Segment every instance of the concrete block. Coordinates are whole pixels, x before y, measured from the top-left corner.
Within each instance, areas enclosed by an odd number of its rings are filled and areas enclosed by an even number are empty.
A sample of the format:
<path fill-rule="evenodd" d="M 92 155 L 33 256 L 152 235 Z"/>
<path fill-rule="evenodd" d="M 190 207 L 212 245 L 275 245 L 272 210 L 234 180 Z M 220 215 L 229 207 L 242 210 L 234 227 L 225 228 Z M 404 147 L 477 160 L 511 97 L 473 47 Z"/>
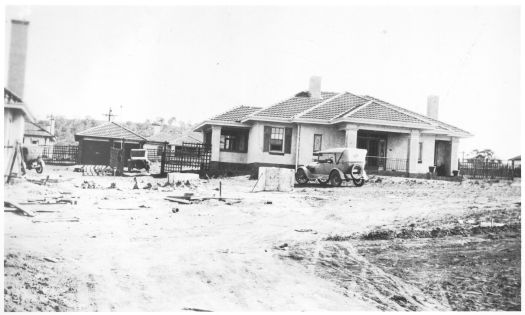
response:
<path fill-rule="evenodd" d="M 282 191 L 284 192 L 293 190 L 295 181 L 295 173 L 294 169 L 285 168 L 267 167 L 259 167 L 259 175 L 257 184 L 253 191 Z"/>

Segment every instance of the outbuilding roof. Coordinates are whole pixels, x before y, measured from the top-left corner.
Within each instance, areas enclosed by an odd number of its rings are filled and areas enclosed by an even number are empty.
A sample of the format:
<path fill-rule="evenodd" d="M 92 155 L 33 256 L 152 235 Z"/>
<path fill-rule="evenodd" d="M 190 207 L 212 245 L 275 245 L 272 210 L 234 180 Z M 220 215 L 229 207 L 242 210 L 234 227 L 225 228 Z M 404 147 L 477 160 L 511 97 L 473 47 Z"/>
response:
<path fill-rule="evenodd" d="M 182 145 L 182 143 L 203 143 L 203 138 L 202 133 L 198 132 L 191 132 L 184 134 L 179 134 L 177 135 L 164 132 L 152 136 L 148 138 L 148 142 L 159 143 L 163 143 L 167 142 L 171 145 Z"/>
<path fill-rule="evenodd" d="M 30 121 L 26 121 L 24 125 L 24 136 L 35 136 L 49 138 L 53 138 L 56 137 L 42 127 L 37 124 Z"/>
<path fill-rule="evenodd" d="M 147 141 L 146 138 L 118 124 L 114 122 L 108 122 L 101 125 L 90 128 L 75 134 L 75 140 L 78 137 L 88 137 L 103 138 L 114 139 L 121 140 L 119 139 L 138 141 Z"/>

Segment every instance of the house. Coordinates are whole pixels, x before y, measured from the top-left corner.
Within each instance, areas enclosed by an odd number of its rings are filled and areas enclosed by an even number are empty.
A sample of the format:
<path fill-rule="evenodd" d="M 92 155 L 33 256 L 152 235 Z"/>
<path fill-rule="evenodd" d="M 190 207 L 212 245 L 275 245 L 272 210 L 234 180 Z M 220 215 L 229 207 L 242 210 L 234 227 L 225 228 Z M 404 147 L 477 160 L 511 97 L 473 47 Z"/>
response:
<path fill-rule="evenodd" d="M 519 155 L 510 159 L 509 160 L 513 166 L 514 167 L 522 166 L 521 165 L 521 155 Z"/>
<path fill-rule="evenodd" d="M 22 144 L 23 140 L 26 121 L 33 122 L 35 119 L 28 107 L 22 99 L 24 90 L 25 72 L 28 28 L 29 22 L 18 20 L 13 20 L 8 24 L 10 40 L 8 59 L 8 64 L 7 87 L 4 88 L 4 176 L 8 176 L 10 171 L 16 174 L 21 174 L 21 160 L 19 154 L 14 162 L 13 159 L 17 144 Z"/>
<path fill-rule="evenodd" d="M 51 145 L 55 144 L 56 140 L 54 133 L 54 119 L 51 119 L 49 129 L 46 129 L 39 125 L 34 122 L 26 121 L 25 126 L 23 141 L 24 144 L 43 145 Z"/>
<path fill-rule="evenodd" d="M 397 173 L 414 175 L 427 173 L 430 166 L 436 166 L 439 175 L 451 175 L 452 171 L 457 169 L 457 159 L 459 139 L 472 136 L 469 132 L 437 120 L 438 102 L 437 97 L 429 97 L 427 116 L 419 114 L 373 97 L 344 92 L 338 93 L 321 91 L 320 77 L 311 77 L 309 90 L 297 94 L 274 105 L 264 108 L 240 106 L 205 121 L 195 127 L 194 131 L 203 133 L 204 142 L 211 145 L 211 158 L 210 169 L 241 169 L 252 171 L 259 166 L 273 166 L 295 168 L 312 160 L 315 151 L 336 147 L 355 147 L 368 149 L 367 170 L 380 173 Z"/>
<path fill-rule="evenodd" d="M 75 139 L 79 144 L 79 161 L 81 164 L 102 165 L 109 165 L 110 161 L 110 152 L 112 148 L 124 149 L 124 159 L 127 160 L 129 158 L 131 149 L 142 148 L 147 141 L 146 138 L 114 122 L 108 122 L 101 125 L 90 128 L 75 134 Z"/>
<path fill-rule="evenodd" d="M 203 143 L 202 132 L 189 132 L 181 135 L 177 135 L 165 132 L 161 132 L 151 136 L 147 138 L 149 142 L 143 147 L 148 148 L 157 148 L 162 149 L 167 142 L 167 150 L 174 150 L 178 147 L 182 146 L 184 142 L 185 143 Z"/>

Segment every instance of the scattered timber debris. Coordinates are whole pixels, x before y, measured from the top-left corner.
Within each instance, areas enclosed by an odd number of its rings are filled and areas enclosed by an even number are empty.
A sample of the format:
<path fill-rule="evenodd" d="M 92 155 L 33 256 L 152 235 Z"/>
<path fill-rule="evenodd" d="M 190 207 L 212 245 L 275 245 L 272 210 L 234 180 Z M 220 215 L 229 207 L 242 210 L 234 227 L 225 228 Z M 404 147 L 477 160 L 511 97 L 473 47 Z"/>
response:
<path fill-rule="evenodd" d="M 310 232 L 314 234 L 317 234 L 317 232 L 311 229 L 296 229 L 293 231 L 300 232 Z"/>
<path fill-rule="evenodd" d="M 196 308 L 183 308 L 182 310 L 190 311 L 201 312 L 213 312 L 210 310 L 208 310 Z"/>
<path fill-rule="evenodd" d="M 46 261 L 54 263 L 58 262 L 57 261 L 57 260 L 52 258 L 46 257 L 42 258 Z"/>
<path fill-rule="evenodd" d="M 14 202 L 10 201 L 4 201 L 4 212 L 6 211 L 6 207 L 9 209 L 8 212 L 22 213 L 22 214 L 27 216 L 34 217 L 35 215 L 35 213 L 33 211 L 29 210 Z M 17 210 L 12 210 L 13 208 Z"/>
<path fill-rule="evenodd" d="M 216 200 L 224 202 L 229 205 L 239 203 L 243 200 L 241 198 L 221 197 L 210 196 L 206 197 L 200 196 L 196 196 L 195 197 L 193 193 L 185 193 L 184 195 L 180 196 L 167 196 L 163 199 L 173 202 L 176 202 L 182 204 L 191 204 L 209 200 Z"/>
<path fill-rule="evenodd" d="M 79 222 L 79 218 L 77 217 L 74 217 L 70 218 L 48 218 L 40 220 L 32 220 L 33 223 L 44 223 L 63 222 Z"/>
<path fill-rule="evenodd" d="M 134 179 L 134 185 L 132 189 L 139 189 L 138 182 L 135 176 Z"/>

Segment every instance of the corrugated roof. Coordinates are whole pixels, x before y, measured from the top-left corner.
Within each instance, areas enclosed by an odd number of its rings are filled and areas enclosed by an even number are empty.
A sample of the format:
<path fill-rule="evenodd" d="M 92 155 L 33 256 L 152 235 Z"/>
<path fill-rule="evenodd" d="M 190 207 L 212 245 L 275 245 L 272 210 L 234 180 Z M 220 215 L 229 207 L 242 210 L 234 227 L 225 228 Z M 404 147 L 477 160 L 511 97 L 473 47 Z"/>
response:
<path fill-rule="evenodd" d="M 26 121 L 24 125 L 24 136 L 31 136 L 48 137 L 52 138 L 54 136 L 42 127 L 32 122 L 28 121 Z"/>
<path fill-rule="evenodd" d="M 269 118 L 288 119 L 292 118 L 296 115 L 301 113 L 337 95 L 339 93 L 329 92 L 321 92 L 321 99 L 317 99 L 309 97 L 305 92 L 297 94 L 297 95 L 286 100 L 269 107 L 253 115 L 252 117 L 257 118 Z"/>
<path fill-rule="evenodd" d="M 414 123 L 419 124 L 429 124 L 422 120 L 410 115 L 408 115 L 400 111 L 392 109 L 384 105 L 374 101 L 352 113 L 347 117 L 351 118 L 368 119 L 398 122 Z"/>
<path fill-rule="evenodd" d="M 342 94 L 313 109 L 306 112 L 298 117 L 299 118 L 313 119 L 330 120 L 340 116 L 368 102 L 368 100 L 364 98 L 355 95 L 348 92 Z"/>
<path fill-rule="evenodd" d="M 224 121 L 239 122 L 245 117 L 263 108 L 260 107 L 244 106 L 240 106 L 225 112 L 214 117 L 210 120 L 217 120 Z"/>
<path fill-rule="evenodd" d="M 120 139 L 140 141 L 146 141 L 146 138 L 118 124 L 114 122 L 107 122 L 107 123 L 94 127 L 88 129 L 77 133 L 75 136 L 88 137 L 108 138 L 113 139 Z"/>

